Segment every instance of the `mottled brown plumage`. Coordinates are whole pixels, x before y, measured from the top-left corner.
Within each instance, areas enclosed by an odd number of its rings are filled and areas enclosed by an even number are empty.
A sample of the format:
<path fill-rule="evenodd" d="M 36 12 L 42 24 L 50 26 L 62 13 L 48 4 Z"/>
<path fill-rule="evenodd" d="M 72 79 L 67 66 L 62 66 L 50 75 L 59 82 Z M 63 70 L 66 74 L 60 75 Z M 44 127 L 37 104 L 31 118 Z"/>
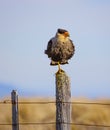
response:
<path fill-rule="evenodd" d="M 51 61 L 50 65 L 58 65 L 59 69 L 57 73 L 63 72 L 64 71 L 60 69 L 60 64 L 65 65 L 63 64 L 68 64 L 68 60 L 72 58 L 71 57 L 74 55 L 75 49 L 75 47 L 71 39 L 69 39 L 69 32 L 66 30 L 62 29 L 58 29 L 56 34 L 55 37 L 51 38 L 49 42 L 48 43 L 46 51 L 45 49 L 45 54 L 49 55 L 48 56 L 49 59 L 50 57 Z"/>
<path fill-rule="evenodd" d="M 48 43 L 46 51 L 45 49 L 45 54 L 49 55 L 48 56 L 49 59 L 50 57 L 51 61 L 50 65 L 54 65 L 63 64 L 61 65 L 65 64 L 68 64 L 68 60 L 72 58 L 71 57 L 74 55 L 75 49 L 75 47 L 72 41 L 72 40 L 69 39 L 69 32 L 66 30 L 62 29 L 58 29 L 56 34 L 55 37 L 51 38 L 49 42 Z"/>

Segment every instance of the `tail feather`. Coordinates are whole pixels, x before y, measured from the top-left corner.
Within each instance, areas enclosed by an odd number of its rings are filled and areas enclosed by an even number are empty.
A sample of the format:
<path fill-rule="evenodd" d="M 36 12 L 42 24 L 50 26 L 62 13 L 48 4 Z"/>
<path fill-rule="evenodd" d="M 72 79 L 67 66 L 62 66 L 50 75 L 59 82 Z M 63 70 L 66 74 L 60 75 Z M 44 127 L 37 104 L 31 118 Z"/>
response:
<path fill-rule="evenodd" d="M 59 62 L 52 61 L 51 61 L 50 65 L 54 66 L 59 64 L 57 63 Z"/>
<path fill-rule="evenodd" d="M 50 64 L 52 66 L 58 65 L 58 62 L 54 61 L 52 60 Z M 69 64 L 68 61 L 64 61 L 66 62 L 59 62 L 61 65 L 68 64 Z"/>

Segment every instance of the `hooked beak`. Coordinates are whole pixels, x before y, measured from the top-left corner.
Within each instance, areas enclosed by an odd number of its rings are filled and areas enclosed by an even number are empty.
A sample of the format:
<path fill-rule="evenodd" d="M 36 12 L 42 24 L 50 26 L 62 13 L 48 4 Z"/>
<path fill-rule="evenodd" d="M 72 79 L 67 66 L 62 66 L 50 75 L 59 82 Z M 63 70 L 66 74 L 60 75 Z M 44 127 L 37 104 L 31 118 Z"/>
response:
<path fill-rule="evenodd" d="M 66 37 L 70 37 L 70 36 L 69 32 L 65 32 L 64 35 Z"/>

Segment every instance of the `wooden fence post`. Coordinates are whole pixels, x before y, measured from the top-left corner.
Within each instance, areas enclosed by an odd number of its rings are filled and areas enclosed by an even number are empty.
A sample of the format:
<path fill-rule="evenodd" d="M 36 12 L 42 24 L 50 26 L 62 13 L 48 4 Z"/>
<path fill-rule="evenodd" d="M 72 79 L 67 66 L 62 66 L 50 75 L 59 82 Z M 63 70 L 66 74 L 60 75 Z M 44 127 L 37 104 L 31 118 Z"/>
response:
<path fill-rule="evenodd" d="M 11 93 L 12 107 L 12 130 L 19 130 L 19 121 L 18 108 L 18 96 L 16 90 L 13 90 Z"/>
<path fill-rule="evenodd" d="M 56 77 L 56 130 L 70 130 L 71 128 L 70 124 L 71 120 L 71 103 L 70 105 L 71 98 L 70 83 L 69 77 L 67 76 L 65 72 L 62 72 L 58 74 L 57 72 Z"/>

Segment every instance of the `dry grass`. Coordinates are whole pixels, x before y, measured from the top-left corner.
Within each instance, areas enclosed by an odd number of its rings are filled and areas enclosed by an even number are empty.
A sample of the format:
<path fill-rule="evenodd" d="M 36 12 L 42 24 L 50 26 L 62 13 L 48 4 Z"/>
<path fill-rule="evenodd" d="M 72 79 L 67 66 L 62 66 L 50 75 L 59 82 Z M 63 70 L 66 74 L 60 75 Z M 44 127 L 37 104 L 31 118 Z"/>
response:
<path fill-rule="evenodd" d="M 96 105 L 90 104 L 92 105 L 82 104 L 73 104 L 72 107 L 72 122 L 82 123 L 99 125 L 101 124 L 106 125 L 110 125 L 110 106 L 102 105 Z M 55 122 L 55 104 L 19 104 L 19 122 L 33 122 L 31 123 L 40 122 L 44 123 L 47 122 Z M 0 104 L 0 123 L 11 123 L 11 104 Z M 53 124 L 49 125 L 20 125 L 20 130 L 55 130 L 55 125 Z M 72 130 L 110 130 L 110 128 L 93 127 L 79 126 L 76 125 L 72 126 Z M 87 102 L 97 102 L 110 103 L 110 100 L 97 100 L 92 101 L 83 99 L 81 100 L 74 99 L 74 101 Z M 27 98 L 29 99 L 21 99 L 20 101 L 51 101 L 53 100 L 47 99 L 33 99 Z M 0 125 L 0 130 L 11 130 L 11 126 L 4 126 Z"/>

